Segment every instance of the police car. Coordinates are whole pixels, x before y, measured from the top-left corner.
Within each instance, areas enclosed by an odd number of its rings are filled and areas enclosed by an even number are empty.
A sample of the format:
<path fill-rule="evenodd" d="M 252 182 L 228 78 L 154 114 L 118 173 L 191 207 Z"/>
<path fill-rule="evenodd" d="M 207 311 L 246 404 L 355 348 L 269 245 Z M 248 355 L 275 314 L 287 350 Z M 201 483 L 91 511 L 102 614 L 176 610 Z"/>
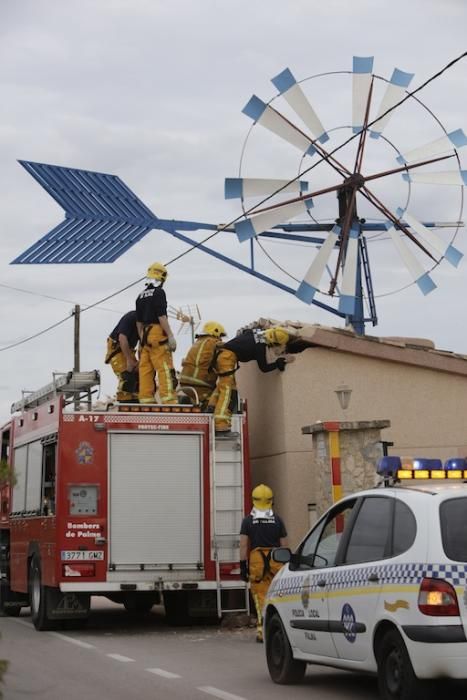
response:
<path fill-rule="evenodd" d="M 382 487 L 363 491 L 343 499 L 330 508 L 308 534 L 294 553 L 283 547 L 273 551 L 274 560 L 285 564 L 270 585 L 264 609 L 265 648 L 270 677 L 278 684 L 298 683 L 304 677 L 307 663 L 321 664 L 342 669 L 377 673 L 381 698 L 411 700 L 428 697 L 431 686 L 429 679 L 444 678 L 467 679 L 467 460 L 449 459 L 445 464 L 435 459 L 402 461 L 399 457 L 383 457 L 378 466 Z"/>

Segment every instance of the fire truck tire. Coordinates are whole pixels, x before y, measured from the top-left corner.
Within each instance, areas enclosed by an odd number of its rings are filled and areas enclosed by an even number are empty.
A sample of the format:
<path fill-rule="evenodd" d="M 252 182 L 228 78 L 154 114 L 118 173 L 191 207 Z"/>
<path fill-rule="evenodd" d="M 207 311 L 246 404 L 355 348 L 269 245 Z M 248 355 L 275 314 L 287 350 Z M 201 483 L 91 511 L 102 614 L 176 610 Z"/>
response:
<path fill-rule="evenodd" d="M 29 590 L 31 613 L 32 621 L 36 629 L 40 631 L 49 630 L 54 627 L 54 621 L 49 618 L 47 607 L 47 600 L 46 589 L 42 583 L 40 559 L 37 555 L 34 555 L 31 560 L 29 572 Z"/>
<path fill-rule="evenodd" d="M 172 626 L 182 626 L 190 624 L 190 620 L 188 608 L 188 593 L 185 591 L 165 591 L 163 595 L 163 599 L 165 611 L 166 622 Z"/>

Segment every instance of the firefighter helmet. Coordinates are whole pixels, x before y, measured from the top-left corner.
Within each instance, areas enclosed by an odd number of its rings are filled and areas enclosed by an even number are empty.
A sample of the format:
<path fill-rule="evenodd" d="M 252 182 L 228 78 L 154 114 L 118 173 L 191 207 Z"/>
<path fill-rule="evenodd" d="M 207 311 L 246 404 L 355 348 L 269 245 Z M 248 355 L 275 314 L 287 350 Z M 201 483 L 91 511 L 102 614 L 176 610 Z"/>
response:
<path fill-rule="evenodd" d="M 207 321 L 203 326 L 201 333 L 201 335 L 206 335 L 218 338 L 226 336 L 226 333 L 223 325 L 215 321 Z"/>
<path fill-rule="evenodd" d="M 253 489 L 252 494 L 253 505 L 259 510 L 267 510 L 272 507 L 273 499 L 273 492 L 270 487 L 264 484 L 260 484 Z"/>
<path fill-rule="evenodd" d="M 288 332 L 284 328 L 280 327 L 274 327 L 276 328 L 271 328 L 264 331 L 264 338 L 267 344 L 271 346 L 274 345 L 286 345 L 289 341 L 290 337 Z"/>
<path fill-rule="evenodd" d="M 162 263 L 158 262 L 153 262 L 148 268 L 146 278 L 151 281 L 154 280 L 159 281 L 163 283 L 166 279 L 168 274 L 166 267 Z"/>

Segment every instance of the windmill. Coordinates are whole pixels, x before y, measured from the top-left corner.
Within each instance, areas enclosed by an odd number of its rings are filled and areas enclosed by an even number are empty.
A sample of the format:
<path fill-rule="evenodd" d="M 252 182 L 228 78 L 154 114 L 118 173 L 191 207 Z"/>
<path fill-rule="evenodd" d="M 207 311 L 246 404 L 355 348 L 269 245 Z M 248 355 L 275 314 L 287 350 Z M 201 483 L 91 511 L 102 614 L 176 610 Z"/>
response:
<path fill-rule="evenodd" d="M 80 263 L 111 263 L 153 229 L 162 230 L 193 247 L 295 296 L 304 303 L 316 305 L 346 320 L 359 333 L 364 333 L 366 323 L 377 324 L 375 278 L 370 243 L 391 244 L 398 253 L 406 279 L 400 286 L 415 284 L 425 296 L 436 288 L 430 272 L 444 260 L 457 267 L 463 254 L 452 245 L 462 223 L 464 186 L 467 182 L 467 171 L 462 170 L 458 150 L 467 144 L 467 138 L 461 129 L 448 132 L 433 112 L 407 90 L 414 75 L 395 69 L 390 79 L 373 74 L 373 58 L 354 57 L 352 71 L 333 71 L 297 81 L 288 67 L 271 81 L 279 93 L 267 103 L 253 95 L 243 111 L 253 122 L 243 146 L 238 177 L 225 180 L 225 198 L 241 200 L 241 213 L 228 225 L 157 218 L 117 176 L 26 161 L 19 161 L 65 210 L 65 220 L 14 260 L 13 264 Z M 350 81 L 350 89 L 326 90 L 325 95 L 348 95 L 352 105 L 350 124 L 325 126 L 306 90 L 325 79 Z M 456 192 L 455 221 L 426 220 L 410 202 L 414 187 L 442 188 L 443 184 L 452 186 Z M 400 103 L 411 103 L 430 124 L 427 133 L 438 132 L 423 145 L 403 143 L 399 148 L 386 134 L 386 127 L 395 123 Z M 279 158 L 274 159 L 274 149 L 284 146 L 299 153 L 292 170 L 278 178 L 250 176 L 251 164 L 279 169 Z M 206 244 L 209 239 L 221 232 L 249 243 L 249 263 L 233 258 Z M 297 272 L 292 272 L 266 249 L 267 243 L 306 245 L 307 253 L 296 260 Z M 256 133 L 262 131 L 273 139 L 270 144 L 263 140 L 263 153 L 256 158 L 250 156 Z M 393 190 L 380 188 L 382 183 L 396 179 L 405 189 L 399 198 L 385 196 Z M 368 173 L 366 163 L 375 163 L 380 156 L 391 162 Z M 190 236 L 199 229 L 211 232 L 201 242 Z M 269 262 L 269 269 L 261 270 L 259 253 Z M 323 202 L 324 218 L 318 215 L 319 202 Z M 376 150 L 376 156 L 369 156 L 370 147 Z M 334 176 L 324 175 L 324 167 Z M 269 272 L 272 263 L 276 273 Z"/>

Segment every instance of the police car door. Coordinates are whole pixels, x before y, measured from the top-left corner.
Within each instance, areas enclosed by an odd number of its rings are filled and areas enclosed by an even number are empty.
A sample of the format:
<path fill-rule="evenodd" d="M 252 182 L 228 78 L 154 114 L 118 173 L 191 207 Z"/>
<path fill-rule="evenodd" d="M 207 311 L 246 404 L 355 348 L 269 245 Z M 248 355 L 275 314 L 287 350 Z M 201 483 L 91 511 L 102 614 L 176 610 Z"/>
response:
<path fill-rule="evenodd" d="M 294 558 L 296 569 L 296 573 L 290 572 L 291 577 L 301 573 L 296 579 L 297 592 L 300 596 L 299 600 L 295 597 L 289 608 L 289 632 L 292 646 L 310 655 L 337 658 L 337 653 L 329 627 L 328 594 L 328 583 L 334 568 L 334 564 L 345 529 L 349 522 L 356 499 L 350 499 L 330 510 L 319 522 L 303 542 Z"/>
<path fill-rule="evenodd" d="M 339 555 L 338 564 L 328 582 L 328 595 L 329 613 L 333 639 L 340 658 L 358 661 L 364 660 L 371 654 L 374 620 L 383 581 L 384 565 L 383 560 L 390 555 L 395 499 L 388 496 L 371 495 L 360 499 L 356 505 L 354 517 Z"/>

